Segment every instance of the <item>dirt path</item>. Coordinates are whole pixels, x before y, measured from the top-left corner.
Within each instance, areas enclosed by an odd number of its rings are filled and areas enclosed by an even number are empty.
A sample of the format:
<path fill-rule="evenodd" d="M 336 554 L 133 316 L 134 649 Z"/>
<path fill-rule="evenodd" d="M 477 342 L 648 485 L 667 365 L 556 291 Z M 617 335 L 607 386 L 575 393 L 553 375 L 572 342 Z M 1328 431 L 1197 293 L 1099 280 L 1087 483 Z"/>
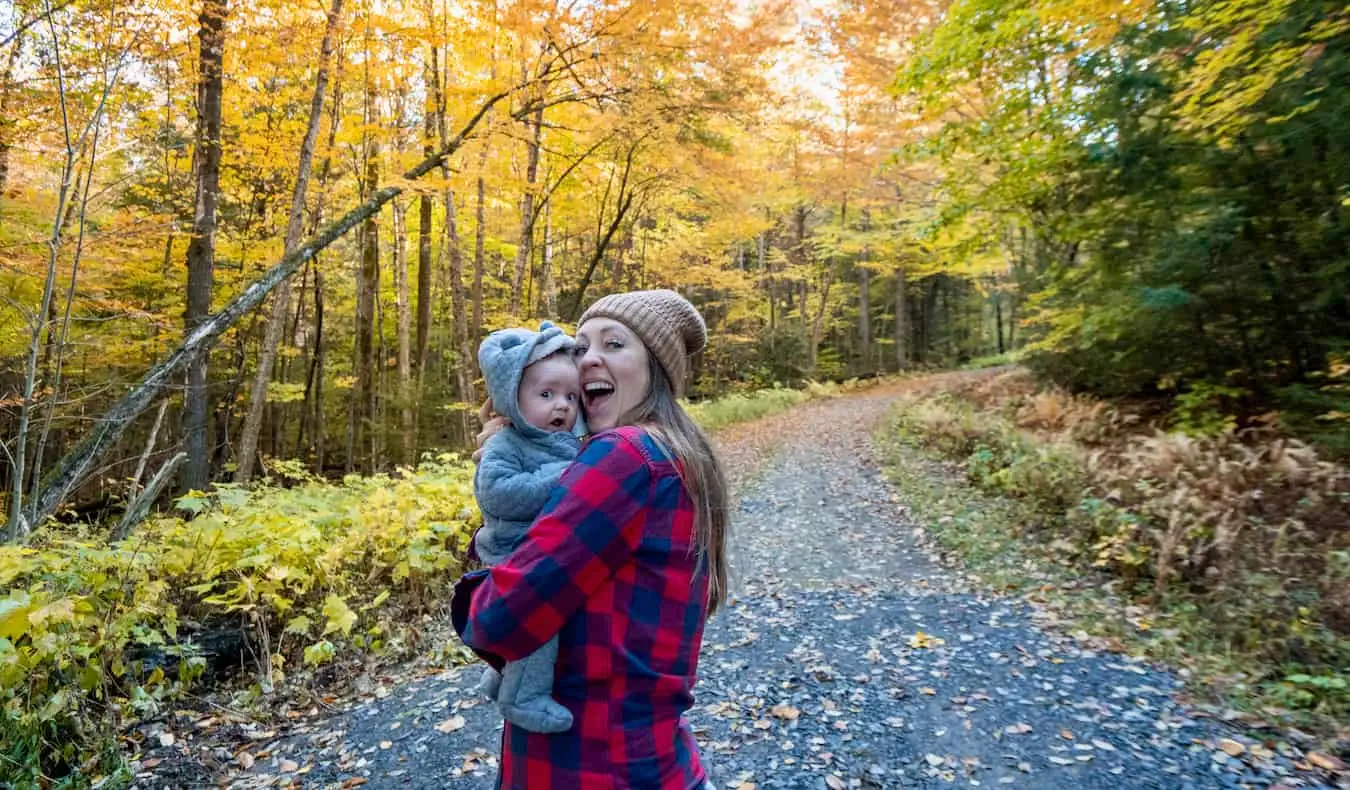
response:
<path fill-rule="evenodd" d="M 900 507 L 874 460 L 869 437 L 896 393 L 879 390 L 813 404 L 721 436 L 739 496 L 734 545 L 738 590 L 728 610 L 708 623 L 695 708 L 689 713 L 716 788 L 884 788 L 966 786 L 1049 788 L 1145 788 L 1326 787 L 1298 774 L 1292 760 L 1277 754 L 1257 765 L 1231 758 L 1219 746 L 1235 734 L 1214 721 L 1194 717 L 1172 698 L 1180 683 L 1171 675 L 1122 656 L 1094 653 L 1064 635 L 1041 629 L 1028 605 L 970 590 L 956 574 L 929 561 L 916 526 L 902 521 Z M 416 681 L 275 744 L 238 787 L 296 778 L 306 787 L 343 787 L 363 778 L 371 788 L 491 788 L 501 718 L 471 692 L 479 670 L 472 666 Z"/>

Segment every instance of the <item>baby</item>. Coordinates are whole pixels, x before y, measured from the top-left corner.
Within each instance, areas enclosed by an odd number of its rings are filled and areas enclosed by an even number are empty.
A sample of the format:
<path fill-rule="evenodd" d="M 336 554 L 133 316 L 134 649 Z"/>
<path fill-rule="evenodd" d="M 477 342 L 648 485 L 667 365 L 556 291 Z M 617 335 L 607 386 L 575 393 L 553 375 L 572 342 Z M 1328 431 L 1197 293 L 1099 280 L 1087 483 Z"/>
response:
<path fill-rule="evenodd" d="M 563 472 L 577 455 L 584 426 L 580 416 L 581 389 L 578 370 L 571 353 L 575 342 L 559 328 L 545 321 L 538 332 L 509 328 L 492 333 L 482 343 L 477 354 L 494 410 L 510 420 L 510 424 L 485 442 L 473 485 L 484 524 L 474 537 L 474 551 L 488 566 L 500 563 L 517 548 Z M 531 732 L 554 733 L 569 730 L 574 720 L 569 710 L 551 698 L 557 643 L 556 637 L 522 660 L 508 663 L 501 674 L 488 667 L 479 688 L 498 703 L 505 719 Z"/>

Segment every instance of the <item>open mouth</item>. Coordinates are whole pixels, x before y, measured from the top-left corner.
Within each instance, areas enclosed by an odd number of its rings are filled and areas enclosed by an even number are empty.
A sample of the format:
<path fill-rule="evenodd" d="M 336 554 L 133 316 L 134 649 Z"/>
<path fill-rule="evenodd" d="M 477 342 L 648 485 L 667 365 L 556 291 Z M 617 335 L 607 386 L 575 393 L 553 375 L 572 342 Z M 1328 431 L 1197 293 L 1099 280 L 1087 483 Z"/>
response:
<path fill-rule="evenodd" d="M 550 425 L 555 428 L 564 428 L 566 421 L 563 417 L 556 417 L 550 421 Z"/>
<path fill-rule="evenodd" d="M 614 393 L 615 389 L 613 385 L 602 381 L 588 382 L 584 388 L 584 395 L 586 404 L 588 408 L 594 408 L 601 404 L 610 396 Z"/>

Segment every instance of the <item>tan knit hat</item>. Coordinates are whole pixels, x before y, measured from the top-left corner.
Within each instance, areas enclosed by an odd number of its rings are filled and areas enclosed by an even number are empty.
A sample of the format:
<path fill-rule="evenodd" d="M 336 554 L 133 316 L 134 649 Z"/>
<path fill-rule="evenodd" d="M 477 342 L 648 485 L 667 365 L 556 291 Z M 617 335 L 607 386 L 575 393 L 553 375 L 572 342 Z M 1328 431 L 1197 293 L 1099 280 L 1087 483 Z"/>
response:
<path fill-rule="evenodd" d="M 674 291 L 662 289 L 621 293 L 601 297 L 583 313 L 577 324 L 578 329 L 591 318 L 606 317 L 622 323 L 636 334 L 655 357 L 669 378 L 677 398 L 684 396 L 689 370 L 689 356 L 702 350 L 707 344 L 707 329 L 703 317 L 690 302 Z"/>

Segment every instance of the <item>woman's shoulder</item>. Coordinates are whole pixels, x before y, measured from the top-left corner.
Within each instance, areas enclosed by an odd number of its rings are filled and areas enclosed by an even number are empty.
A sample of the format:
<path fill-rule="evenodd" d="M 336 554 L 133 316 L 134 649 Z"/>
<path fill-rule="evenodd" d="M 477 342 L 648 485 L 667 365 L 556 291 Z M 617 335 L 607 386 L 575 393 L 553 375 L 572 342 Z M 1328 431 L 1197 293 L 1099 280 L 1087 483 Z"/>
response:
<path fill-rule="evenodd" d="M 628 425 L 597 432 L 589 437 L 582 449 L 583 454 L 617 454 L 629 457 L 636 463 L 642 463 L 655 467 L 668 465 L 672 462 L 669 453 L 648 429 L 639 425 Z"/>

